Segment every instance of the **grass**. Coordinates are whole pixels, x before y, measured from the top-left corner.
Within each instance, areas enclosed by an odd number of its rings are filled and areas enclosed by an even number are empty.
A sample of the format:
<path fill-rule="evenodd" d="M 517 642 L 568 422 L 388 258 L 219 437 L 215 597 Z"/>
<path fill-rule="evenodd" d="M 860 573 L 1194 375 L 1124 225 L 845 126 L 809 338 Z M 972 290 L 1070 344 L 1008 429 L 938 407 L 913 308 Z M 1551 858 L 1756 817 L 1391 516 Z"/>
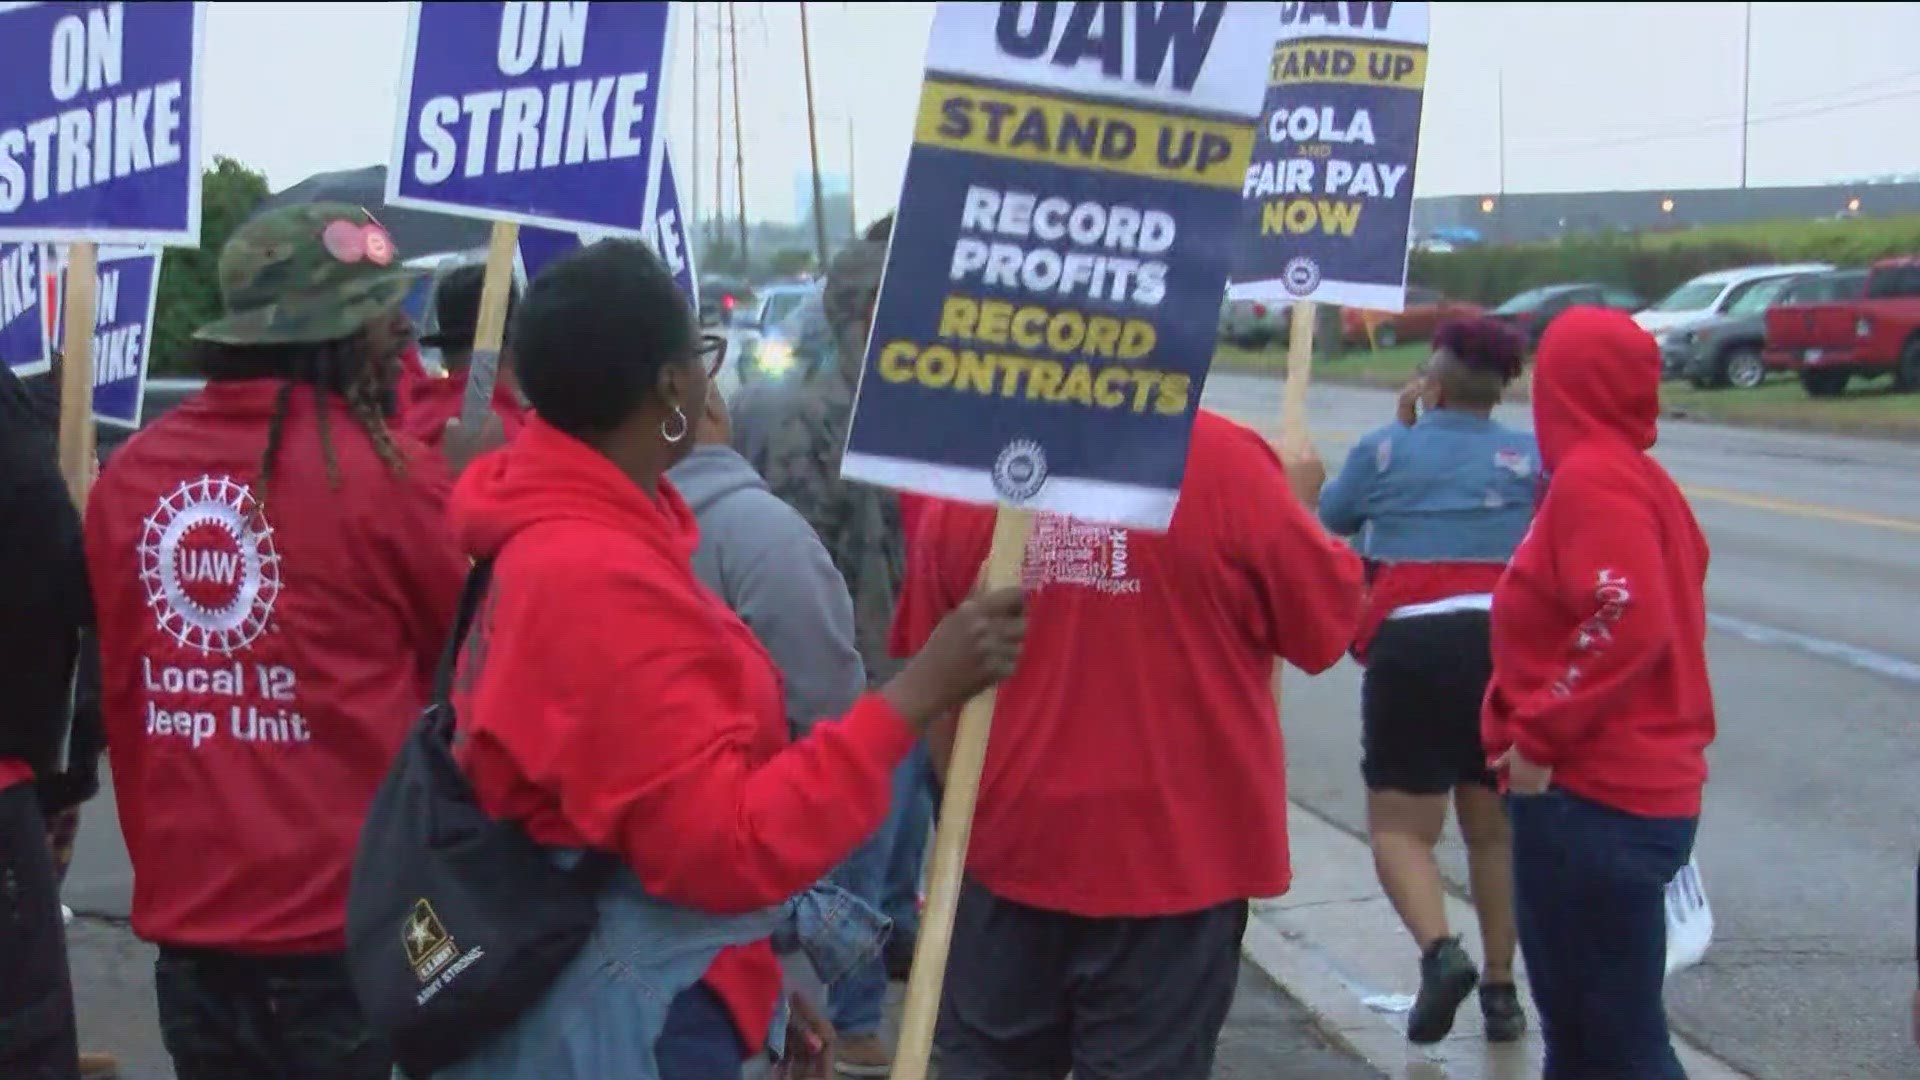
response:
<path fill-rule="evenodd" d="M 1851 386 L 1844 396 L 1828 399 L 1810 399 L 1795 378 L 1776 376 L 1755 390 L 1699 390 L 1683 382 L 1663 384 L 1662 394 L 1665 416 L 1763 428 L 1920 439 L 1920 393 L 1895 393 L 1886 379 Z M 1424 344 L 1408 344 L 1391 349 L 1316 356 L 1313 377 L 1326 383 L 1391 388 L 1403 386 L 1430 351 Z M 1283 375 L 1285 368 L 1285 345 L 1249 350 L 1222 344 L 1215 355 L 1215 364 L 1223 369 L 1260 374 Z M 1513 397 L 1525 399 L 1524 383 Z"/>

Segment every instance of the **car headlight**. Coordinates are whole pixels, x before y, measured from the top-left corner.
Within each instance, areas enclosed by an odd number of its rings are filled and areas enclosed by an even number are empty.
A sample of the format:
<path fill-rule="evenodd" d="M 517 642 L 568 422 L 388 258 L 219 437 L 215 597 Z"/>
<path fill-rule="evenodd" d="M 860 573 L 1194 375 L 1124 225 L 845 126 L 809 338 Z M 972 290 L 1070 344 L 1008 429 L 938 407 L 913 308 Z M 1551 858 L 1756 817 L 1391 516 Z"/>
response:
<path fill-rule="evenodd" d="M 1861 338 L 1870 337 L 1872 333 L 1872 325 L 1870 319 L 1866 317 L 1860 317 L 1856 323 L 1855 330 L 1856 336 Z"/>
<path fill-rule="evenodd" d="M 762 372 L 772 375 L 781 375 L 791 369 L 794 363 L 794 356 L 792 346 L 783 340 L 763 341 L 758 351 L 756 363 Z"/>

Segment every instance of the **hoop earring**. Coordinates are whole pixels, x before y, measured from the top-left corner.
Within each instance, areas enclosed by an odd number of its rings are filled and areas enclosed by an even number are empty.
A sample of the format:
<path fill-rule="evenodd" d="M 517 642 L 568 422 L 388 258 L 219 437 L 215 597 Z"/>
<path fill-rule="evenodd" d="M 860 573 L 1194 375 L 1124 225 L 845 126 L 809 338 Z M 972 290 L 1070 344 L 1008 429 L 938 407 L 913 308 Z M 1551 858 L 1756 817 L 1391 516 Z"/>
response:
<path fill-rule="evenodd" d="M 686 438 L 690 429 L 688 418 L 680 406 L 676 405 L 673 410 L 673 415 L 667 420 L 663 420 L 660 426 L 661 437 L 670 444 L 677 444 Z M 669 428 L 677 420 L 678 428 Z"/>

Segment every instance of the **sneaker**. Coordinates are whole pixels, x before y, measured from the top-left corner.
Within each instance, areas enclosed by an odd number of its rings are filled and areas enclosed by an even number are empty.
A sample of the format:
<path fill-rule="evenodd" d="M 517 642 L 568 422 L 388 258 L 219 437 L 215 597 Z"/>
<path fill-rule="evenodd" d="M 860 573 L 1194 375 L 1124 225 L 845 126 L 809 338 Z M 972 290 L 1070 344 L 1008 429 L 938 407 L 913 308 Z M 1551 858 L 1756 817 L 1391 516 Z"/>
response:
<path fill-rule="evenodd" d="M 1489 1042 L 1504 1043 L 1518 1041 L 1527 1029 L 1526 1015 L 1519 1000 L 1516 986 L 1511 983 L 1489 984 L 1480 985 L 1479 994 L 1486 1038 Z"/>
<path fill-rule="evenodd" d="M 82 1080 L 114 1080 L 118 1076 L 119 1062 L 113 1055 L 93 1052 L 81 1052 L 78 1057 L 78 1068 Z"/>
<path fill-rule="evenodd" d="M 892 1069 L 891 1055 L 888 1047 L 879 1035 L 841 1037 L 835 1049 L 835 1070 L 843 1076 L 860 1078 L 885 1078 L 890 1076 Z"/>
<path fill-rule="evenodd" d="M 1435 941 L 1421 958 L 1421 985 L 1408 1019 L 1407 1036 L 1411 1042 L 1425 1045 L 1439 1042 L 1449 1034 L 1454 1024 L 1458 1008 L 1478 983 L 1478 972 L 1455 936 Z"/>

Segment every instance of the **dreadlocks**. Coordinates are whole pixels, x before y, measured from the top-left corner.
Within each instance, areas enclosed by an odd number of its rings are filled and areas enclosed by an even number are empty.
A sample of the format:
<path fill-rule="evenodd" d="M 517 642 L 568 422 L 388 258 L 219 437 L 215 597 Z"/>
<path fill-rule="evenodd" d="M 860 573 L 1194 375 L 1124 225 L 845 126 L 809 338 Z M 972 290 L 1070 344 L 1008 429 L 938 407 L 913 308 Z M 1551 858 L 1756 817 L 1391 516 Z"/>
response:
<path fill-rule="evenodd" d="M 340 483 L 338 460 L 331 440 L 326 399 L 329 394 L 341 395 L 351 415 L 370 440 L 379 459 L 396 475 L 405 472 L 406 464 L 385 421 L 396 378 L 388 365 L 366 362 L 361 337 L 356 337 L 316 345 L 240 346 L 197 342 L 194 364 L 209 381 L 272 378 L 281 379 L 255 488 L 258 506 L 265 507 L 294 392 L 300 385 L 310 388 L 315 398 L 317 423 L 330 486 L 337 491 Z"/>

